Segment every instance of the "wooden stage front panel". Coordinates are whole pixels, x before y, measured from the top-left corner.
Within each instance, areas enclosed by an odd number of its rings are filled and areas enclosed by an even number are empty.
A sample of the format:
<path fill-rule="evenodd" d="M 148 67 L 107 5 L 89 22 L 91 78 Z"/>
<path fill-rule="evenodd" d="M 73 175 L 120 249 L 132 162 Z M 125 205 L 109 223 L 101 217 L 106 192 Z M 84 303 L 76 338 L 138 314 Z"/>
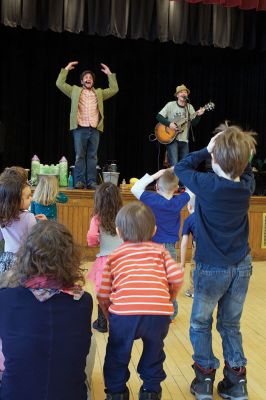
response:
<path fill-rule="evenodd" d="M 86 235 L 88 230 L 93 208 L 93 201 L 94 191 L 88 190 L 65 190 L 61 188 L 59 189 L 69 197 L 68 203 L 62 204 L 58 203 L 58 221 L 62 223 L 68 227 L 72 233 L 75 241 L 81 248 L 83 257 L 85 257 L 92 261 L 95 257 L 98 251 L 98 248 L 88 248 L 86 240 Z M 255 196 L 251 198 L 249 214 L 250 232 L 249 242 L 252 250 L 253 259 L 259 261 L 266 260 L 266 248 L 261 248 L 263 221 L 263 213 L 266 213 L 266 197 Z M 129 190 L 125 190 L 122 194 L 124 204 L 134 200 L 136 200 Z M 188 213 L 185 206 L 181 213 L 181 228 L 182 230 L 183 220 L 187 217 Z M 187 254 L 187 261 L 190 261 L 190 256 L 191 242 Z M 180 248 L 178 244 L 176 248 Z"/>

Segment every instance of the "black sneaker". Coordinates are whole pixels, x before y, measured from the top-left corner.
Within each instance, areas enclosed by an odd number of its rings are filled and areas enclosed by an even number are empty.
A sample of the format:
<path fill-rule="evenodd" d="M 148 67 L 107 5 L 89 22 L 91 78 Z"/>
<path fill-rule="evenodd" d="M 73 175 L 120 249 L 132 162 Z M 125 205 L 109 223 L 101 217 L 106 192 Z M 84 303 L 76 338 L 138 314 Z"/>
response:
<path fill-rule="evenodd" d="M 139 400 L 161 400 L 162 392 L 163 391 L 157 392 L 152 392 L 144 390 L 143 387 L 141 387 L 139 393 Z"/>
<path fill-rule="evenodd" d="M 206 371 L 195 364 L 191 366 L 194 369 L 196 376 L 194 380 L 192 381 L 190 389 L 191 393 L 194 395 L 197 400 L 213 400 L 213 383 L 215 378 L 215 374 L 216 370 L 210 370 Z"/>
<path fill-rule="evenodd" d="M 129 391 L 127 387 L 126 388 L 124 392 L 115 393 L 111 393 L 106 390 L 105 389 L 106 395 L 107 395 L 106 400 L 129 400 Z"/>
<path fill-rule="evenodd" d="M 234 400 L 248 400 L 247 384 L 246 373 L 246 368 L 242 367 L 237 370 L 233 369 L 226 365 L 223 371 L 224 375 L 224 379 L 218 383 L 217 389 L 218 393 L 223 399 Z"/>

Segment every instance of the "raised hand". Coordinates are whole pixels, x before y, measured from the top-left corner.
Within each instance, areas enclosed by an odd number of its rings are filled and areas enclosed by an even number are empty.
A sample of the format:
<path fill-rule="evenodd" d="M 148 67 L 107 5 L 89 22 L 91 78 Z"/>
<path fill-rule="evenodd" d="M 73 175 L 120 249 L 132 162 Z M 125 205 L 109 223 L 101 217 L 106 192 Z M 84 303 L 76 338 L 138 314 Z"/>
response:
<path fill-rule="evenodd" d="M 74 69 L 75 67 L 78 63 L 78 61 L 72 61 L 74 62 L 69 62 L 67 66 L 64 68 L 69 71 Z"/>
<path fill-rule="evenodd" d="M 102 66 L 101 71 L 103 72 L 107 75 L 111 74 L 111 72 L 108 66 L 102 63 L 101 64 L 101 68 Z"/>

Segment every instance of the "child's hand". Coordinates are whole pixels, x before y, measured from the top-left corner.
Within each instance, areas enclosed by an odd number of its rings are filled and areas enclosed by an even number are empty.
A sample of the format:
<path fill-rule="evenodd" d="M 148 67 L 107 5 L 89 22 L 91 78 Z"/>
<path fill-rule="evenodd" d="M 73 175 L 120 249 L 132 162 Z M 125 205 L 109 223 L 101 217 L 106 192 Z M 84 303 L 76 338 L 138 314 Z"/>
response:
<path fill-rule="evenodd" d="M 35 218 L 38 220 L 42 221 L 47 220 L 47 217 L 43 214 L 39 214 L 35 215 Z"/>
<path fill-rule="evenodd" d="M 158 179 L 163 175 L 166 170 L 167 169 L 164 169 L 160 170 L 154 174 L 152 176 L 153 179 L 156 180 Z"/>
<path fill-rule="evenodd" d="M 215 145 L 215 142 L 216 138 L 220 135 L 224 133 L 222 132 L 220 132 L 213 137 L 212 138 L 209 143 L 207 147 L 207 149 L 208 153 L 212 153 L 214 149 Z"/>

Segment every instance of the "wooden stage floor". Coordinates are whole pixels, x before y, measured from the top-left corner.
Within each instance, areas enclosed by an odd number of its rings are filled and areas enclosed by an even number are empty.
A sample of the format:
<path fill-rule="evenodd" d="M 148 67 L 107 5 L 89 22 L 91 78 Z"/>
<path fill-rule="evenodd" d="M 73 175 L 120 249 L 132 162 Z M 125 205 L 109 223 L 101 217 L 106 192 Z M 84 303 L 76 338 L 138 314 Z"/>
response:
<path fill-rule="evenodd" d="M 266 400 L 266 306 L 266 261 L 262 262 L 254 262 L 254 266 L 253 273 L 242 319 L 242 330 L 245 353 L 248 360 L 248 380 L 249 400 Z M 192 362 L 191 356 L 192 350 L 188 335 L 189 326 L 189 322 L 192 300 L 184 295 L 184 291 L 187 287 L 186 280 L 187 282 L 189 268 L 186 268 L 186 279 L 185 283 L 178 297 L 179 309 L 179 313 L 175 322 L 171 325 L 170 330 L 165 342 L 166 358 L 164 366 L 167 376 L 163 384 L 163 391 L 162 400 L 190 400 L 194 399 L 189 390 L 190 383 L 194 376 L 191 366 Z M 102 334 L 93 330 L 97 344 L 97 348 L 95 364 L 93 373 L 92 400 L 105 400 L 102 370 L 105 350 L 108 334 Z M 130 395 L 131 400 L 138 400 L 138 391 L 141 384 L 136 371 L 137 364 L 142 350 L 142 345 L 139 339 L 134 345 L 130 367 L 131 376 L 129 381 Z M 214 352 L 222 363 L 221 339 L 214 328 L 213 341 Z M 222 367 L 217 371 L 216 378 L 216 385 L 222 376 Z M 94 293 L 91 284 L 87 283 L 86 288 L 90 293 Z M 97 305 L 95 301 L 94 306 L 93 320 L 95 319 L 97 310 Z M 214 396 L 214 400 L 221 399 L 216 392 L 216 386 L 215 385 Z M 84 268 L 90 268 L 91 263 L 85 263 Z"/>

